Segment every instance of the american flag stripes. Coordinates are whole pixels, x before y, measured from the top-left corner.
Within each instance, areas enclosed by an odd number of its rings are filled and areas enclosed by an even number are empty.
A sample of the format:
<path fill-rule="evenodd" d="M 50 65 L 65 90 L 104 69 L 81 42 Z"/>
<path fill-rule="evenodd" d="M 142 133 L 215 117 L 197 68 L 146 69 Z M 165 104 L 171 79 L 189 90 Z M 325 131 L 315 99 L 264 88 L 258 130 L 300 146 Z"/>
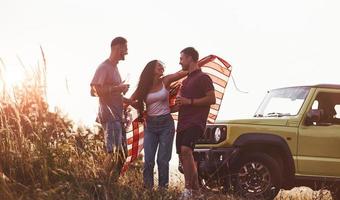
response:
<path fill-rule="evenodd" d="M 130 107 L 125 108 L 125 117 L 126 121 L 125 125 L 126 131 L 127 156 L 126 160 L 122 169 L 121 173 L 123 173 L 127 170 L 130 163 L 137 159 L 139 155 L 143 148 L 144 136 L 144 119 L 142 119 L 138 118 L 138 114 L 136 110 L 137 109 L 132 108 L 132 106 L 128 106 Z"/>
<path fill-rule="evenodd" d="M 210 110 L 208 117 L 208 123 L 214 123 L 217 117 L 223 97 L 229 78 L 231 74 L 231 65 L 220 57 L 214 55 L 210 55 L 200 60 L 198 64 L 201 68 L 201 70 L 209 75 L 213 82 L 214 87 L 215 91 L 216 103 L 217 104 L 211 105 Z M 174 106 L 175 99 L 180 88 L 181 82 L 185 79 L 182 79 L 172 84 L 170 91 L 170 106 Z M 178 117 L 177 113 L 172 113 L 174 118 L 176 121 Z"/>
<path fill-rule="evenodd" d="M 216 104 L 211 105 L 209 113 L 207 123 L 214 123 L 217 117 L 221 104 L 228 81 L 231 74 L 231 65 L 220 57 L 214 55 L 210 55 L 200 60 L 198 64 L 201 68 L 203 72 L 207 73 L 212 79 L 215 91 L 216 100 Z M 128 153 L 126 161 L 124 166 L 122 172 L 127 171 L 128 165 L 136 159 L 143 148 L 144 130 L 144 125 L 138 117 L 136 110 L 129 106 L 128 111 L 126 131 L 127 135 L 127 145 Z M 181 83 L 184 79 L 181 79 L 171 85 L 170 92 L 170 106 L 174 106 L 176 96 L 180 89 Z M 177 121 L 177 113 L 173 113 L 173 118 Z"/>
<path fill-rule="evenodd" d="M 203 72 L 207 73 L 210 77 L 212 79 L 215 91 L 216 103 L 217 104 L 211 105 L 208 120 L 209 123 L 214 123 L 217 117 L 221 104 L 223 97 L 229 78 L 231 74 L 231 65 L 220 57 L 214 55 L 210 55 L 200 60 L 198 64 L 201 68 Z"/>

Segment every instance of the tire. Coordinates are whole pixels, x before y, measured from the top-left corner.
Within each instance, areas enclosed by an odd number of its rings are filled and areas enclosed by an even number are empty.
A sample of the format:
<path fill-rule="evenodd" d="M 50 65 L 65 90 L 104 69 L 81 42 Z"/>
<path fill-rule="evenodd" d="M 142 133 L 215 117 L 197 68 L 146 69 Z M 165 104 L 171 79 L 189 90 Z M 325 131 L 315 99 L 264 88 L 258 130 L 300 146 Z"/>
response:
<path fill-rule="evenodd" d="M 225 183 L 224 182 L 224 178 L 217 177 L 213 177 L 209 179 L 205 179 L 199 176 L 198 178 L 199 180 L 199 184 L 200 188 L 204 191 L 215 192 L 219 192 L 224 191 L 224 187 Z"/>
<path fill-rule="evenodd" d="M 236 194 L 246 198 L 247 199 L 272 199 L 276 196 L 279 191 L 281 187 L 282 181 L 282 173 L 279 165 L 276 160 L 267 154 L 258 152 L 246 154 L 241 155 L 240 159 L 235 161 L 232 165 L 232 185 Z"/>

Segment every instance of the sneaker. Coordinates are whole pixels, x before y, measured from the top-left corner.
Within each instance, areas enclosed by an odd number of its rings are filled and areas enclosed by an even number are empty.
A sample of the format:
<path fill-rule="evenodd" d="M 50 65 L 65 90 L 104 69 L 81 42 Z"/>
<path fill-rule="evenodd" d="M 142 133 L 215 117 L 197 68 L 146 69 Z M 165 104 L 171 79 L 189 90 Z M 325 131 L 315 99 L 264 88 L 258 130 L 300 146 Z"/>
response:
<path fill-rule="evenodd" d="M 181 194 L 178 200 L 188 200 L 192 199 L 192 191 L 189 189 L 185 188 L 183 192 Z"/>

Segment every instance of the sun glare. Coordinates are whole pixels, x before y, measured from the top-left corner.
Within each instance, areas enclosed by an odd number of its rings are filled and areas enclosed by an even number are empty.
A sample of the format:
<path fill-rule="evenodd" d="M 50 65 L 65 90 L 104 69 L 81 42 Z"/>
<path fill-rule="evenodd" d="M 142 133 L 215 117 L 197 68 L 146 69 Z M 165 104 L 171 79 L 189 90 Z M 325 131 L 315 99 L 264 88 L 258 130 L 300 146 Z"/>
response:
<path fill-rule="evenodd" d="M 1 83 L 5 85 L 7 89 L 9 89 L 14 88 L 12 87 L 22 84 L 24 80 L 24 70 L 17 67 L 13 67 L 11 68 L 2 68 L 1 73 Z"/>

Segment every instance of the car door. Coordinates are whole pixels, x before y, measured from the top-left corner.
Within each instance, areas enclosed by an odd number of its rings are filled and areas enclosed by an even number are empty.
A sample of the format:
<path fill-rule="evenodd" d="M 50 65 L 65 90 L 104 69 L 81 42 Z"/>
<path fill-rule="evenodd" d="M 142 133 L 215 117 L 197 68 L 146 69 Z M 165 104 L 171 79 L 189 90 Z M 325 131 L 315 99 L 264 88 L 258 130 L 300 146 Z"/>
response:
<path fill-rule="evenodd" d="M 320 110 L 321 115 L 318 121 L 308 125 L 305 122 L 301 123 L 299 130 L 298 143 L 298 168 L 297 173 L 303 175 L 321 176 L 340 177 L 340 89 L 334 89 L 318 88 L 314 95 L 313 102 L 308 110 L 313 109 Z"/>

